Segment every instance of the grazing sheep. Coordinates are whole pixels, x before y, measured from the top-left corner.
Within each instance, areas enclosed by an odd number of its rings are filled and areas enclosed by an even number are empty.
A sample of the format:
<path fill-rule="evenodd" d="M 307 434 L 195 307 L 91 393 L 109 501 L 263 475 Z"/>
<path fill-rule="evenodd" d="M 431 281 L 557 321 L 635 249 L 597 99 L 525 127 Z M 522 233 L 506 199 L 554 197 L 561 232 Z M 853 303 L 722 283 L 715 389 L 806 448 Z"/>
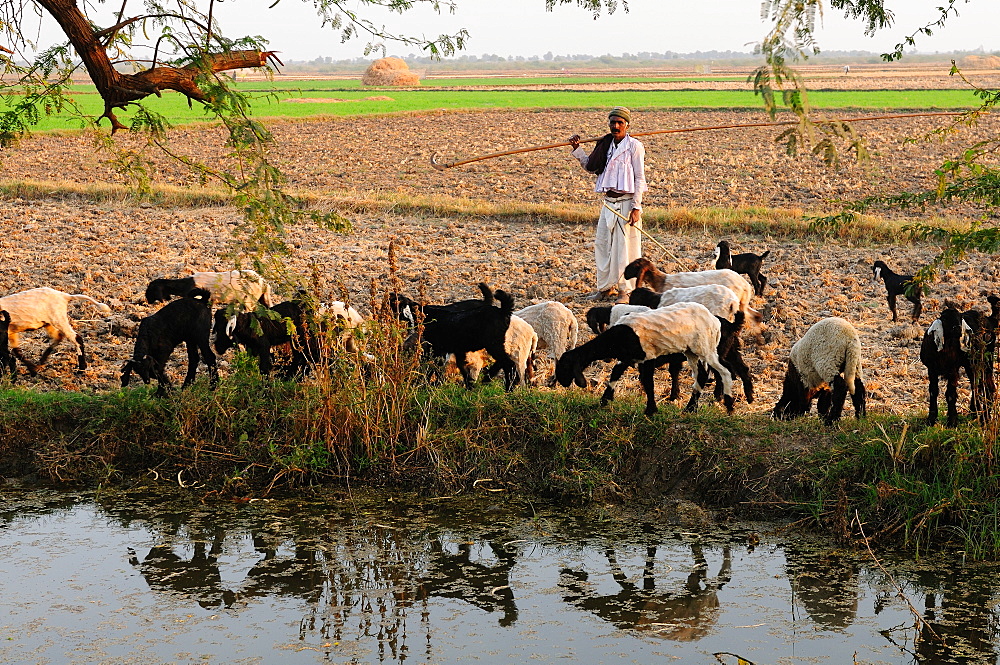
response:
<path fill-rule="evenodd" d="M 888 306 L 892 314 L 892 321 L 897 322 L 896 296 L 902 295 L 914 305 L 912 315 L 913 324 L 917 322 L 922 311 L 921 296 L 921 287 L 913 282 L 913 275 L 901 275 L 894 272 L 882 261 L 878 260 L 872 265 L 873 281 L 877 282 L 880 278 L 884 283 L 887 293 Z"/>
<path fill-rule="evenodd" d="M 719 284 L 729 288 L 740 298 L 740 308 L 746 315 L 746 321 L 759 324 L 763 318 L 761 314 L 749 306 L 754 294 L 753 287 L 737 273 L 728 269 L 690 272 L 668 273 L 659 270 L 647 258 L 641 257 L 627 266 L 624 273 L 624 279 L 636 279 L 636 287 L 645 286 L 658 293 L 662 293 L 670 289 L 690 287 L 708 284 Z"/>
<path fill-rule="evenodd" d="M 698 366 L 701 361 L 717 372 L 722 382 L 726 409 L 731 413 L 734 406 L 731 388 L 731 373 L 719 360 L 717 353 L 721 332 L 720 320 L 699 303 L 682 303 L 670 306 L 627 315 L 618 323 L 588 342 L 565 353 L 556 366 L 557 381 L 565 387 L 574 382 L 582 388 L 588 385 L 582 371 L 596 360 L 619 360 L 618 364 L 613 368 L 608 385 L 601 398 L 602 406 L 613 399 L 616 383 L 628 367 L 638 363 L 641 383 L 648 399 L 644 413 L 650 416 L 657 411 L 654 392 L 654 370 L 669 361 L 671 354 L 682 353 L 687 358 L 694 381 L 694 392 L 686 407 L 689 411 L 695 409 L 708 374 Z"/>
<path fill-rule="evenodd" d="M 122 388 L 129 385 L 134 370 L 147 385 L 154 376 L 158 383 L 157 395 L 163 395 L 171 385 L 165 371 L 166 362 L 176 347 L 183 342 L 188 353 L 188 369 L 183 385 L 188 387 L 194 380 L 200 357 L 208 367 L 212 385 L 218 382 L 217 362 L 210 345 L 210 333 L 212 325 L 210 294 L 206 289 L 194 289 L 183 298 L 168 303 L 159 310 L 141 320 L 139 324 L 132 358 L 124 364 L 121 379 Z"/>
<path fill-rule="evenodd" d="M 237 344 L 243 346 L 249 354 L 258 360 L 259 369 L 262 375 L 269 374 L 273 366 L 272 347 L 284 344 L 291 344 L 292 363 L 285 372 L 285 376 L 291 376 L 309 366 L 310 360 L 315 361 L 319 354 L 315 338 L 310 334 L 306 326 L 306 311 L 301 301 L 288 301 L 273 305 L 267 313 L 243 312 L 234 317 L 229 317 L 224 309 L 217 310 L 214 317 L 215 350 L 220 356 Z"/>
<path fill-rule="evenodd" d="M 813 398 L 817 398 L 818 411 L 828 426 L 840 418 L 847 393 L 851 394 L 856 418 L 863 418 L 866 412 L 866 390 L 862 378 L 860 340 L 856 330 L 848 321 L 837 317 L 830 317 L 817 322 L 793 345 L 780 397 L 772 412 L 772 418 L 789 419 L 806 414 L 810 410 Z"/>
<path fill-rule="evenodd" d="M 669 289 L 660 294 L 644 287 L 633 290 L 629 297 L 629 304 L 644 305 L 651 308 L 662 307 L 682 302 L 697 302 L 706 306 L 713 314 L 730 322 L 734 321 L 736 312 L 741 310 L 741 302 L 739 296 L 728 287 L 721 284 L 705 284 L 697 286 Z"/>
<path fill-rule="evenodd" d="M 273 293 L 271 287 L 257 272 L 248 269 L 217 272 L 196 272 L 187 277 L 174 279 L 160 278 L 152 280 L 147 287 L 145 297 L 148 303 L 153 304 L 168 300 L 173 296 L 185 296 L 193 289 L 197 288 L 209 290 L 213 304 L 217 306 L 238 302 L 247 312 L 253 310 L 259 301 L 269 308 L 273 303 Z"/>
<path fill-rule="evenodd" d="M 10 352 L 8 344 L 8 330 L 11 319 L 10 315 L 6 311 L 0 310 L 0 376 L 1 378 L 5 370 L 9 373 L 10 379 L 13 381 L 16 376 L 16 362 L 14 357 Z"/>
<path fill-rule="evenodd" d="M 942 377 L 946 379 L 947 426 L 954 427 L 958 424 L 957 403 L 957 388 L 960 370 L 965 369 L 967 376 L 973 376 L 968 352 L 972 342 L 973 331 L 961 313 L 952 306 L 944 309 L 939 317 L 928 327 L 921 344 L 920 359 L 927 369 L 929 385 L 929 411 L 927 421 L 930 426 L 937 422 L 938 412 L 939 381 Z"/>
<path fill-rule="evenodd" d="M 529 385 L 533 377 L 533 369 L 531 361 L 536 352 L 539 342 L 539 337 L 535 330 L 525 321 L 516 315 L 511 315 L 510 324 L 505 335 L 504 349 L 513 363 L 516 374 L 514 385 Z M 485 351 L 477 351 L 467 354 L 466 359 L 467 366 L 474 380 L 478 377 L 482 368 L 489 362 L 489 358 Z M 495 362 L 486 367 L 485 378 L 489 382 L 500 372 L 501 364 Z"/>
<path fill-rule="evenodd" d="M 576 347 L 578 338 L 578 321 L 572 311 L 562 303 L 554 301 L 545 301 L 517 310 L 514 314 L 529 324 L 535 331 L 538 337 L 538 350 L 548 349 L 551 353 L 556 362 L 567 349 Z"/>
<path fill-rule="evenodd" d="M 69 340 L 76 346 L 79 370 L 86 369 L 87 365 L 82 335 L 78 334 L 72 327 L 68 315 L 68 306 L 71 300 L 80 299 L 95 305 L 101 313 L 107 314 L 111 311 L 108 306 L 82 294 L 69 294 L 47 287 L 40 287 L 5 296 L 0 299 L 0 308 L 9 314 L 10 319 L 7 329 L 9 350 L 27 369 L 30 375 L 36 375 L 37 369 L 45 363 L 56 345 L 63 340 Z M 23 332 L 33 331 L 43 328 L 52 343 L 43 351 L 38 363 L 32 363 L 26 359 L 20 351 L 18 335 Z"/>
<path fill-rule="evenodd" d="M 732 255 L 728 241 L 722 239 L 716 247 L 714 254 L 716 269 L 730 269 L 741 274 L 746 274 L 754 288 L 755 295 L 762 296 L 767 282 L 766 276 L 760 274 L 762 262 L 769 254 L 769 249 L 760 255 L 749 253 L 744 253 Z"/>

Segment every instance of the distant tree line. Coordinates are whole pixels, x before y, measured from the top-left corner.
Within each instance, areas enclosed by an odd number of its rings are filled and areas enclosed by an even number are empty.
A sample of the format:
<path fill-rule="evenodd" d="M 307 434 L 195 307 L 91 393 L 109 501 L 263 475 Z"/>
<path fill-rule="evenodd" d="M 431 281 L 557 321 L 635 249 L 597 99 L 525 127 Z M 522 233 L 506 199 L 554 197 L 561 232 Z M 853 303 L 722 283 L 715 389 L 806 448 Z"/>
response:
<path fill-rule="evenodd" d="M 559 55 L 548 52 L 542 55 L 519 56 L 485 53 L 478 55 L 464 54 L 438 60 L 413 53 L 406 55 L 394 54 L 406 61 L 411 67 L 418 66 L 429 71 L 438 70 L 469 70 L 505 69 L 546 72 L 560 71 L 563 67 L 577 69 L 599 69 L 675 67 L 736 66 L 759 66 L 763 60 L 759 53 L 728 51 L 697 51 L 692 53 L 648 52 L 595 55 L 585 54 Z M 335 59 L 328 56 L 303 61 L 287 60 L 283 69 L 286 73 L 330 73 L 363 71 L 373 60 L 372 56 L 347 59 Z M 811 64 L 876 64 L 884 62 L 880 55 L 869 51 L 844 50 L 840 51 L 827 51 L 811 56 L 809 60 Z M 937 62 L 960 58 L 969 54 L 983 56 L 995 55 L 980 50 L 940 53 L 907 53 L 907 63 Z"/>

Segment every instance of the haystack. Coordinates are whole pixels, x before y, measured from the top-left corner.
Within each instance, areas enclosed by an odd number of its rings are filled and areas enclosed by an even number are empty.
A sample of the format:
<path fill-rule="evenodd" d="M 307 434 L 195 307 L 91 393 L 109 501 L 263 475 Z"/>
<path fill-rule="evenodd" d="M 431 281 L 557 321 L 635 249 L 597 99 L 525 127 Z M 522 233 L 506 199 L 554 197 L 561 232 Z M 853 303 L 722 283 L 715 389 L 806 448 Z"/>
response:
<path fill-rule="evenodd" d="M 394 57 L 387 57 L 376 60 L 368 67 L 363 76 L 362 81 L 364 85 L 373 86 L 412 86 L 419 85 L 419 77 L 409 70 L 408 66 L 402 59 Z"/>
<path fill-rule="evenodd" d="M 958 63 L 961 68 L 966 69 L 988 69 L 993 70 L 1000 69 L 1000 57 L 993 55 L 969 55 L 960 59 Z"/>

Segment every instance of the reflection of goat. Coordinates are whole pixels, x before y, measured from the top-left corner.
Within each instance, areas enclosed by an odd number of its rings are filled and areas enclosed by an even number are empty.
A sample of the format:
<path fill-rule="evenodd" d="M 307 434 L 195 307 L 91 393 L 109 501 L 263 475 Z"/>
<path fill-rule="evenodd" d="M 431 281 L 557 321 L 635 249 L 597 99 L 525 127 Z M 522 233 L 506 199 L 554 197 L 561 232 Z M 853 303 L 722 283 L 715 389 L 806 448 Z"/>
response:
<path fill-rule="evenodd" d="M 794 595 L 802 604 L 811 619 L 818 624 L 830 629 L 843 629 L 851 625 L 856 618 L 860 593 L 857 573 L 858 567 L 850 558 L 789 545 L 785 550 L 786 573 Z"/>
<path fill-rule="evenodd" d="M 678 641 L 693 641 L 705 636 L 711 629 L 718 615 L 705 611 L 719 608 L 718 592 L 731 578 L 731 554 L 728 546 L 723 548 L 723 562 L 716 577 L 710 580 L 707 576 L 707 563 L 701 546 L 694 543 L 691 547 L 695 564 L 685 583 L 682 592 L 656 591 L 654 573 L 655 546 L 648 547 L 643 574 L 642 588 L 629 581 L 620 568 L 613 547 L 605 551 L 613 578 L 621 590 L 616 594 L 596 595 L 588 582 L 587 572 L 564 569 L 561 573 L 559 584 L 566 602 L 591 612 L 621 629 L 655 630 L 658 635 Z"/>
<path fill-rule="evenodd" d="M 186 560 L 177 555 L 170 545 L 158 545 L 151 548 L 140 564 L 137 558 L 131 561 L 138 568 L 152 590 L 173 594 L 187 598 L 193 597 L 201 607 L 208 609 L 231 606 L 235 599 L 234 593 L 223 586 L 217 558 L 221 554 L 225 531 L 217 528 L 211 540 L 211 547 L 206 550 L 207 538 L 192 538 L 193 553 L 190 560 Z"/>
<path fill-rule="evenodd" d="M 510 572 L 517 560 L 514 553 L 507 550 L 501 542 L 492 540 L 487 543 L 498 563 L 477 562 L 471 559 L 472 544 L 465 542 L 458 544 L 458 553 L 453 555 L 445 552 L 440 539 L 436 538 L 430 542 L 431 559 L 427 571 L 416 590 L 416 597 L 423 600 L 430 597 L 458 599 L 469 603 L 487 612 L 502 611 L 503 615 L 499 620 L 500 626 L 510 626 L 518 619 L 518 612 L 510 582 Z M 407 599 L 399 598 L 402 605 Z"/>

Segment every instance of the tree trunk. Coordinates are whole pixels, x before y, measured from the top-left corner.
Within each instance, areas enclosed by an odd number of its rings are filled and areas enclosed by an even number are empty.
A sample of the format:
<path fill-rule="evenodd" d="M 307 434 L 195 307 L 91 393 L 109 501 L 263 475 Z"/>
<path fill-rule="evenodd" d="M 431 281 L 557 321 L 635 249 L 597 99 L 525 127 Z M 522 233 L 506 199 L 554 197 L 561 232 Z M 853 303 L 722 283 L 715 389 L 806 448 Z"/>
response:
<path fill-rule="evenodd" d="M 214 54 L 206 53 L 201 66 L 193 64 L 182 67 L 156 67 L 133 74 L 121 73 L 114 68 L 93 26 L 73 0 L 38 0 L 39 4 L 55 18 L 82 60 L 105 104 L 103 116 L 108 118 L 112 126 L 112 133 L 124 127 L 116 118 L 113 111 L 153 94 L 159 95 L 162 90 L 174 90 L 201 102 L 207 98 L 194 80 L 201 71 L 215 72 L 265 66 L 272 53 L 253 50 L 233 51 Z"/>

